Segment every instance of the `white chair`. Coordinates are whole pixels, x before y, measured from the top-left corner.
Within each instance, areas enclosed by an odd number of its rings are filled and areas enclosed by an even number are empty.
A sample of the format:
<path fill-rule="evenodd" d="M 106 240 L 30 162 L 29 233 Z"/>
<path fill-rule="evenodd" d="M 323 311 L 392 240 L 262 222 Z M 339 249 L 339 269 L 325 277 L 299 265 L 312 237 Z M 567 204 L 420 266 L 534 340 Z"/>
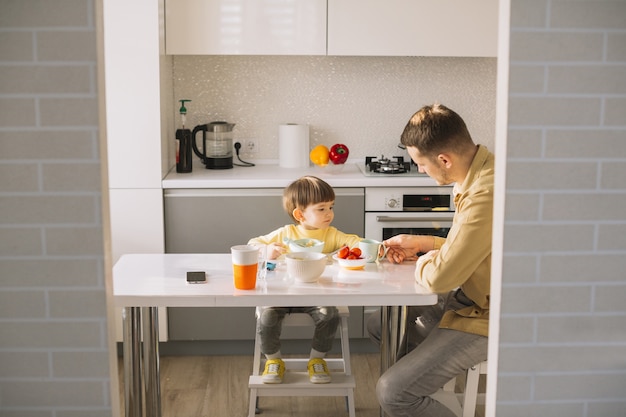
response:
<path fill-rule="evenodd" d="M 463 396 L 463 412 L 462 417 L 475 417 L 476 406 L 478 397 L 478 392 L 479 378 L 481 374 L 487 375 L 487 366 L 488 362 L 484 361 L 468 369 L 466 376 L 466 381 Z"/>
<path fill-rule="evenodd" d="M 458 395 L 455 391 L 456 382 L 456 378 L 454 378 L 443 386 L 443 388 L 432 396 L 453 411 L 457 417 L 474 417 L 476 412 L 476 407 L 479 394 L 478 393 L 479 378 L 481 374 L 487 374 L 487 360 L 469 368 L 466 372 L 466 376 L 465 385 L 462 393 Z M 461 398 L 459 402 L 459 395 Z"/>
<path fill-rule="evenodd" d="M 348 323 L 349 311 L 347 307 L 338 307 L 340 318 L 339 330 L 341 339 L 341 358 L 325 358 L 332 377 L 331 383 L 325 384 L 312 384 L 309 380 L 307 368 L 308 356 L 299 358 L 283 358 L 286 370 L 282 384 L 264 384 L 261 379 L 265 360 L 260 350 L 260 337 L 256 335 L 255 342 L 253 364 L 253 373 L 249 379 L 249 410 L 248 417 L 254 417 L 258 406 L 258 398 L 264 396 L 344 396 L 346 400 L 349 417 L 356 417 L 354 397 L 355 380 L 351 372 L 348 330 Z M 283 326 L 313 326 L 314 322 L 307 313 L 295 313 L 287 315 L 283 321 Z M 257 316 L 259 312 L 257 307 Z"/>

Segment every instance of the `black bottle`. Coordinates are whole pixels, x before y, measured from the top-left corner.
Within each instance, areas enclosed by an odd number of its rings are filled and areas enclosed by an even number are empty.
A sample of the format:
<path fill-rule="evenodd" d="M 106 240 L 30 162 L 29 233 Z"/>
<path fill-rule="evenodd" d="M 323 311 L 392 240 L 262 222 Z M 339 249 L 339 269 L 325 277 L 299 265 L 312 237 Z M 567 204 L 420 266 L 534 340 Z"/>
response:
<path fill-rule="evenodd" d="M 188 173 L 192 171 L 192 135 L 190 130 L 184 128 L 186 112 L 185 102 L 192 100 L 183 99 L 185 100 L 178 100 L 181 102 L 181 106 L 179 110 L 181 117 L 181 124 L 182 128 L 176 130 L 175 139 L 176 137 L 176 173 Z"/>
<path fill-rule="evenodd" d="M 188 129 L 177 129 L 176 132 L 177 149 L 176 152 L 176 172 L 181 173 L 188 173 L 192 171 L 192 156 L 191 131 Z"/>

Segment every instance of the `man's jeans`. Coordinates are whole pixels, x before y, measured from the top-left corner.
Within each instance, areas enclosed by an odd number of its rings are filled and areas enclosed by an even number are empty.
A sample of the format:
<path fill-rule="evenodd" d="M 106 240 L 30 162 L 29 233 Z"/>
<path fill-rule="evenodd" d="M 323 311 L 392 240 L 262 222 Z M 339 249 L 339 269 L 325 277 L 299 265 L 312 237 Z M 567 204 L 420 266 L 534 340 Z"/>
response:
<path fill-rule="evenodd" d="M 257 332 L 260 336 L 261 344 L 261 351 L 263 354 L 270 355 L 279 351 L 281 346 L 280 339 L 282 327 L 282 322 L 286 314 L 293 313 L 306 313 L 310 315 L 315 323 L 315 327 L 312 342 L 312 348 L 320 352 L 328 352 L 331 350 L 333 341 L 336 333 L 340 318 L 336 307 L 326 307 L 315 306 L 311 307 L 264 307 L 260 308 L 260 317 L 257 318 Z"/>
<path fill-rule="evenodd" d="M 460 303 L 451 292 L 440 299 L 440 303 L 434 306 L 410 307 L 408 313 L 409 321 L 406 334 L 409 352 L 405 354 L 393 365 L 379 378 L 376 388 L 376 393 L 381 407 L 391 417 L 439 416 L 444 417 L 455 417 L 453 413 L 446 407 L 429 396 L 434 393 L 446 383 L 467 369 L 487 359 L 487 337 L 472 334 L 450 329 L 439 329 L 438 324 L 446 308 Z M 368 321 L 368 330 L 372 339 L 376 342 L 380 343 L 380 314 L 373 314 Z M 417 323 L 413 323 L 410 318 L 417 318 Z"/>

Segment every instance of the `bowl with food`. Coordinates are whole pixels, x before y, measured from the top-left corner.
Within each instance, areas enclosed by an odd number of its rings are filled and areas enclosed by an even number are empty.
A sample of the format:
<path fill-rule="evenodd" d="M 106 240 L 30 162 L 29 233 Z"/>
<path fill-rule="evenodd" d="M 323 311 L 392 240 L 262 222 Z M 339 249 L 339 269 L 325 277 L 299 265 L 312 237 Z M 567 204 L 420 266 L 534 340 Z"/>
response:
<path fill-rule="evenodd" d="M 317 239 L 303 238 L 304 239 L 290 240 L 288 242 L 289 250 L 292 252 L 314 252 L 321 253 L 324 247 L 324 242 Z"/>
<path fill-rule="evenodd" d="M 323 273 L 327 263 L 327 257 L 324 253 L 310 252 L 293 252 L 285 254 L 285 261 L 288 275 L 297 281 L 309 283 L 316 282 L 321 275 Z"/>

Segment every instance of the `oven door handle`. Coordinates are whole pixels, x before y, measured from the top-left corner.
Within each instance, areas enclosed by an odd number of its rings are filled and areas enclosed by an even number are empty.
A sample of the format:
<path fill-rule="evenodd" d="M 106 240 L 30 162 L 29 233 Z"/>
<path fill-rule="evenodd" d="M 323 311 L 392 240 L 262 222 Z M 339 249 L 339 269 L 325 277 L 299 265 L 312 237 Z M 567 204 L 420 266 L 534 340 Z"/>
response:
<path fill-rule="evenodd" d="M 413 217 L 405 217 L 383 216 L 376 216 L 376 221 L 379 222 L 431 222 L 452 221 L 454 216 L 446 217 L 429 217 L 425 216 Z"/>

